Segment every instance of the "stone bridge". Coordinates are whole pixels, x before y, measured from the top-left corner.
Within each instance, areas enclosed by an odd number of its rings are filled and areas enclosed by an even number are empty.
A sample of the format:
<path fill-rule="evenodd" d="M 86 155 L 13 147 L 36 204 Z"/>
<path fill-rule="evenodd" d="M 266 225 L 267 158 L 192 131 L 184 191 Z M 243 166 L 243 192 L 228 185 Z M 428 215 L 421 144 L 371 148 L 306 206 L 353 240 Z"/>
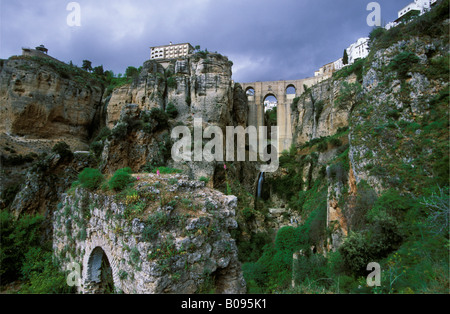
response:
<path fill-rule="evenodd" d="M 63 270 L 75 271 L 79 278 L 78 293 L 112 293 L 116 292 L 146 294 L 171 293 L 245 293 L 246 287 L 237 253 L 237 246 L 229 231 L 236 228 L 235 211 L 238 199 L 234 196 L 227 196 L 215 190 L 205 187 L 205 182 L 189 180 L 186 176 L 178 175 L 157 176 L 153 174 L 139 174 L 140 178 L 136 183 L 134 196 L 121 201 L 116 195 L 92 192 L 79 188 L 63 196 L 63 201 L 53 215 L 53 248 L 56 257 Z M 68 265 L 78 265 L 78 269 L 68 269 Z M 172 199 L 168 206 L 162 202 Z"/>
<path fill-rule="evenodd" d="M 246 92 L 248 99 L 249 110 L 248 125 L 259 127 L 265 125 L 264 120 L 264 111 L 265 113 L 264 103 L 269 96 L 275 97 L 277 101 L 277 115 L 278 137 L 278 153 L 289 149 L 292 143 L 293 133 L 291 125 L 291 105 L 294 98 L 300 96 L 304 91 L 304 86 L 310 87 L 327 78 L 328 77 L 312 77 L 298 80 L 272 81 L 245 83 L 240 83 L 242 87 Z"/>

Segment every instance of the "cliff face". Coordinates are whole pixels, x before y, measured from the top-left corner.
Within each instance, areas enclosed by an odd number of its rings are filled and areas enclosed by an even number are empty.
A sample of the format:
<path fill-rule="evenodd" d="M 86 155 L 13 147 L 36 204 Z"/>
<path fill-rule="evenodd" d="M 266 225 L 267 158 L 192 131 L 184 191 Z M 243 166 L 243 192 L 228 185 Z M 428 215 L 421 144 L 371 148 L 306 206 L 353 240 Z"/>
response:
<path fill-rule="evenodd" d="M 208 162 L 174 162 L 171 157 L 171 146 L 170 131 L 174 126 L 183 125 L 188 127 L 193 135 L 193 126 L 194 118 L 202 118 L 202 128 L 213 125 L 221 128 L 225 136 L 225 126 L 247 126 L 248 107 L 246 95 L 239 84 L 234 84 L 231 78 L 232 73 L 231 69 L 232 63 L 224 56 L 214 53 L 203 54 L 198 53 L 183 59 L 173 60 L 165 70 L 158 62 L 150 60 L 145 62 L 139 76 L 131 84 L 115 89 L 107 102 L 107 125 L 113 130 L 126 123 L 128 127 L 123 138 L 109 138 L 104 144 L 102 168 L 110 173 L 121 167 L 131 167 L 134 171 L 138 171 L 147 165 L 151 165 L 167 163 L 176 168 L 182 169 L 192 178 L 209 177 L 211 186 L 216 183 L 223 183 L 224 177 L 217 179 L 216 175 L 224 163 Z M 177 109 L 178 114 L 169 120 L 166 127 L 155 119 L 145 120 L 145 115 L 155 108 L 165 111 L 170 105 Z M 236 171 L 236 177 L 247 181 L 248 185 L 253 185 L 256 174 L 252 166 L 236 163 L 240 171 Z M 144 127 L 130 125 L 139 120 L 143 121 Z M 149 133 L 148 128 L 153 128 Z M 243 173 L 247 174 L 244 179 Z"/>
<path fill-rule="evenodd" d="M 80 74 L 82 70 L 77 73 L 69 73 L 75 71 L 69 66 L 54 60 L 38 58 L 14 57 L 2 62 L 0 69 L 0 98 L 1 108 L 0 131 L 15 136 L 26 136 L 31 138 L 54 139 L 71 138 L 86 143 L 90 136 L 89 131 L 94 119 L 96 112 L 100 107 L 103 91 L 102 85 L 94 80 L 88 80 Z"/>
<path fill-rule="evenodd" d="M 293 113 L 291 118 L 292 122 L 293 135 L 294 141 L 297 145 L 301 145 L 311 140 L 336 134 L 337 129 L 348 126 L 350 113 L 352 104 L 349 103 L 341 107 L 336 106 L 335 103 L 340 94 L 342 84 L 354 84 L 357 76 L 353 75 L 345 79 L 331 79 L 325 80 L 309 88 L 298 98 L 298 102 L 292 105 Z"/>
<path fill-rule="evenodd" d="M 415 195 L 423 193 L 423 183 L 428 181 L 428 187 L 448 185 L 448 102 L 448 43 L 439 38 L 421 37 L 413 37 L 389 45 L 385 48 L 377 50 L 352 71 L 350 66 L 333 78 L 312 86 L 292 104 L 292 123 L 296 148 L 288 158 L 297 158 L 295 170 L 301 178 L 297 182 L 299 188 L 308 193 L 314 183 L 326 178 L 327 198 L 327 227 L 332 230 L 328 249 L 337 249 L 349 231 L 358 227 L 358 221 L 370 205 L 361 206 L 361 199 L 375 199 L 389 189 L 399 190 L 401 194 Z M 291 165 L 282 162 L 282 169 L 274 175 L 274 179 L 283 177 Z M 297 201 L 296 194 L 291 204 L 295 206 Z"/>
<path fill-rule="evenodd" d="M 186 124 L 192 123 L 194 117 L 201 117 L 205 123 L 224 125 L 231 122 L 230 115 L 233 111 L 233 99 L 234 95 L 231 77 L 231 64 L 226 57 L 211 53 L 204 56 L 196 54 L 188 58 L 172 61 L 166 70 L 157 62 L 150 60 L 145 62 L 139 76 L 133 83 L 114 90 L 107 106 L 107 125 L 111 128 L 119 121 L 122 108 L 127 104 L 136 103 L 141 111 L 149 110 L 153 108 L 160 108 L 164 110 L 169 103 L 173 104 L 178 111 L 178 120 Z M 246 123 L 247 110 L 243 110 L 240 122 Z"/>

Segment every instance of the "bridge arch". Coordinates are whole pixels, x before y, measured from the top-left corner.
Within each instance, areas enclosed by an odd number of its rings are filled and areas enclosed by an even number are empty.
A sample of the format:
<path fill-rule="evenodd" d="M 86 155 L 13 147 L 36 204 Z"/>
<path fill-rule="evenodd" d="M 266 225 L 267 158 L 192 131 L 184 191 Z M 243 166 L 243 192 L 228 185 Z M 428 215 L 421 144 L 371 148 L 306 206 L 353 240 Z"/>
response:
<path fill-rule="evenodd" d="M 296 95 L 297 91 L 297 89 L 295 85 L 291 84 L 290 84 L 286 86 L 285 94 L 288 95 Z"/>
<path fill-rule="evenodd" d="M 245 91 L 246 95 L 249 96 L 254 96 L 255 94 L 255 89 L 251 86 L 250 86 L 246 88 Z"/>
<path fill-rule="evenodd" d="M 117 269 L 118 264 L 112 253 L 109 245 L 103 239 L 92 239 L 86 246 L 83 261 L 82 275 L 83 289 L 82 293 L 103 293 L 114 292 L 121 289 L 121 283 L 119 278 Z"/>
<path fill-rule="evenodd" d="M 277 106 L 279 102 L 277 95 L 276 95 L 273 93 L 270 92 L 266 94 L 263 99 L 264 110 L 272 109 L 272 108 Z M 269 105 L 266 105 L 266 102 L 269 102 Z"/>

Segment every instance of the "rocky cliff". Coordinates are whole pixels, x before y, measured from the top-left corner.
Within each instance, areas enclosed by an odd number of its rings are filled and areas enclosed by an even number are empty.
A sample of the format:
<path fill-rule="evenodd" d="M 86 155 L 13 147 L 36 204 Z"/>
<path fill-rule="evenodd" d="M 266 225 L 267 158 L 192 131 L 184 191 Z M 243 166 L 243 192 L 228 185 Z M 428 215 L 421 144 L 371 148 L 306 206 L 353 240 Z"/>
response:
<path fill-rule="evenodd" d="M 311 192 L 314 185 L 322 182 L 327 189 L 326 226 L 332 230 L 330 241 L 333 250 L 337 249 L 350 230 L 357 228 L 362 214 L 372 204 L 361 205 L 361 197 L 375 199 L 389 189 L 394 189 L 410 195 L 424 193 L 420 186 L 424 183 L 446 185 L 448 176 L 448 142 L 448 120 L 448 111 L 445 107 L 448 93 L 448 42 L 437 37 L 418 36 L 415 29 L 415 35 L 387 44 L 380 48 L 374 43 L 369 57 L 343 69 L 332 77 L 309 88 L 292 103 L 292 123 L 295 146 L 281 160 L 281 167 L 278 172 L 268 176 L 272 194 L 271 199 L 278 204 L 289 202 L 290 207 L 303 207 L 305 195 Z M 288 182 L 296 186 L 300 193 L 285 193 L 289 188 Z M 286 184 L 285 189 L 275 187 L 284 180 Z M 439 24 L 448 25 L 448 19 Z"/>
<path fill-rule="evenodd" d="M 198 53 L 186 58 L 171 61 L 165 70 L 158 62 L 150 60 L 145 62 L 139 75 L 131 84 L 115 89 L 110 98 L 106 100 L 107 112 L 106 124 L 114 131 L 124 127 L 124 137 L 113 137 L 104 142 L 102 169 L 111 173 L 121 167 L 131 167 L 135 172 L 149 165 L 160 165 L 167 164 L 184 170 L 193 178 L 210 177 L 210 185 L 225 183 L 223 173 L 221 178 L 216 177 L 224 163 L 210 162 L 175 162 L 170 158 L 172 142 L 169 131 L 175 126 L 183 125 L 188 127 L 193 135 L 193 118 L 202 118 L 203 129 L 212 125 L 220 127 L 225 135 L 225 126 L 247 126 L 248 106 L 245 94 L 240 85 L 233 82 L 231 78 L 232 63 L 225 57 L 216 53 Z M 247 185 L 252 186 L 257 175 L 255 165 L 236 163 L 236 168 L 246 170 L 234 172 L 237 178 L 245 180 Z M 152 118 L 147 118 L 153 109 L 166 111 L 170 106 L 178 112 L 175 116 L 166 121 L 163 115 L 156 115 Z"/>
<path fill-rule="evenodd" d="M 86 72 L 82 70 L 51 59 L 35 57 L 13 57 L 0 63 L 0 101 L 2 105 L 0 109 L 1 118 L 0 131 L 12 136 L 23 136 L 33 139 L 62 139 L 67 138 L 77 143 L 72 149 L 76 150 L 82 147 L 86 148 L 96 113 L 100 109 L 103 92 L 103 86 L 99 82 L 89 78 Z"/>
<path fill-rule="evenodd" d="M 177 174 L 173 175 L 137 174 L 132 193 L 129 187 L 127 196 L 113 195 L 99 191 L 91 192 L 78 188 L 65 196 L 55 212 L 53 222 L 54 229 L 53 248 L 63 266 L 70 262 L 82 265 L 84 280 L 81 284 L 80 291 L 93 293 L 108 292 L 108 281 L 104 279 L 109 274 L 110 291 L 120 291 L 124 293 L 241 293 L 246 292 L 235 241 L 229 231 L 238 227 L 235 219 L 237 200 L 236 196 L 227 196 L 217 191 L 205 187 L 204 182 L 189 180 L 187 176 Z M 102 265 L 95 262 L 95 253 L 100 250 L 107 257 Z M 97 283 L 96 273 L 102 274 Z"/>
<path fill-rule="evenodd" d="M 211 53 L 203 55 L 199 53 L 186 58 L 172 61 L 166 70 L 158 62 L 150 60 L 145 62 L 139 75 L 134 82 L 114 90 L 108 102 L 107 109 L 107 125 L 111 128 L 119 121 L 122 108 L 127 104 L 135 103 L 141 111 L 150 110 L 154 108 L 160 108 L 164 110 L 171 102 L 178 111 L 177 120 L 189 125 L 193 121 L 193 117 L 201 117 L 205 123 L 223 125 L 233 125 L 232 116 L 234 111 L 234 101 L 235 95 L 234 88 L 231 78 L 231 71 L 232 63 L 225 57 L 219 54 Z M 236 106 L 244 106 L 243 108 L 235 108 L 239 117 L 239 123 L 246 125 L 247 112 L 244 104 L 237 102 Z"/>

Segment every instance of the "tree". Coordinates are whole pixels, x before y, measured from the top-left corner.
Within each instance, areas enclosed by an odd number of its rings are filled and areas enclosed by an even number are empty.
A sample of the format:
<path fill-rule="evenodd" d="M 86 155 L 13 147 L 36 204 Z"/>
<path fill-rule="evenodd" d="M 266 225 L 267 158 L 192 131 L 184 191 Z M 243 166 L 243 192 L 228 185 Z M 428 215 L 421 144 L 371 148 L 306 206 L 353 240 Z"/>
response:
<path fill-rule="evenodd" d="M 83 69 L 90 72 L 91 70 L 92 72 L 92 62 L 88 60 L 83 60 L 83 62 L 82 69 Z"/>
<path fill-rule="evenodd" d="M 98 66 L 94 68 L 93 69 L 93 73 L 99 76 L 103 76 L 105 72 L 104 73 L 103 65 L 99 65 L 101 66 Z"/>
<path fill-rule="evenodd" d="M 138 76 L 139 74 L 139 72 L 137 68 L 132 66 L 130 66 L 126 69 L 125 74 L 125 76 L 128 78 L 133 78 Z"/>
<path fill-rule="evenodd" d="M 343 64 L 346 65 L 347 65 L 349 61 L 348 58 L 348 54 L 346 49 L 345 48 L 343 55 Z"/>

